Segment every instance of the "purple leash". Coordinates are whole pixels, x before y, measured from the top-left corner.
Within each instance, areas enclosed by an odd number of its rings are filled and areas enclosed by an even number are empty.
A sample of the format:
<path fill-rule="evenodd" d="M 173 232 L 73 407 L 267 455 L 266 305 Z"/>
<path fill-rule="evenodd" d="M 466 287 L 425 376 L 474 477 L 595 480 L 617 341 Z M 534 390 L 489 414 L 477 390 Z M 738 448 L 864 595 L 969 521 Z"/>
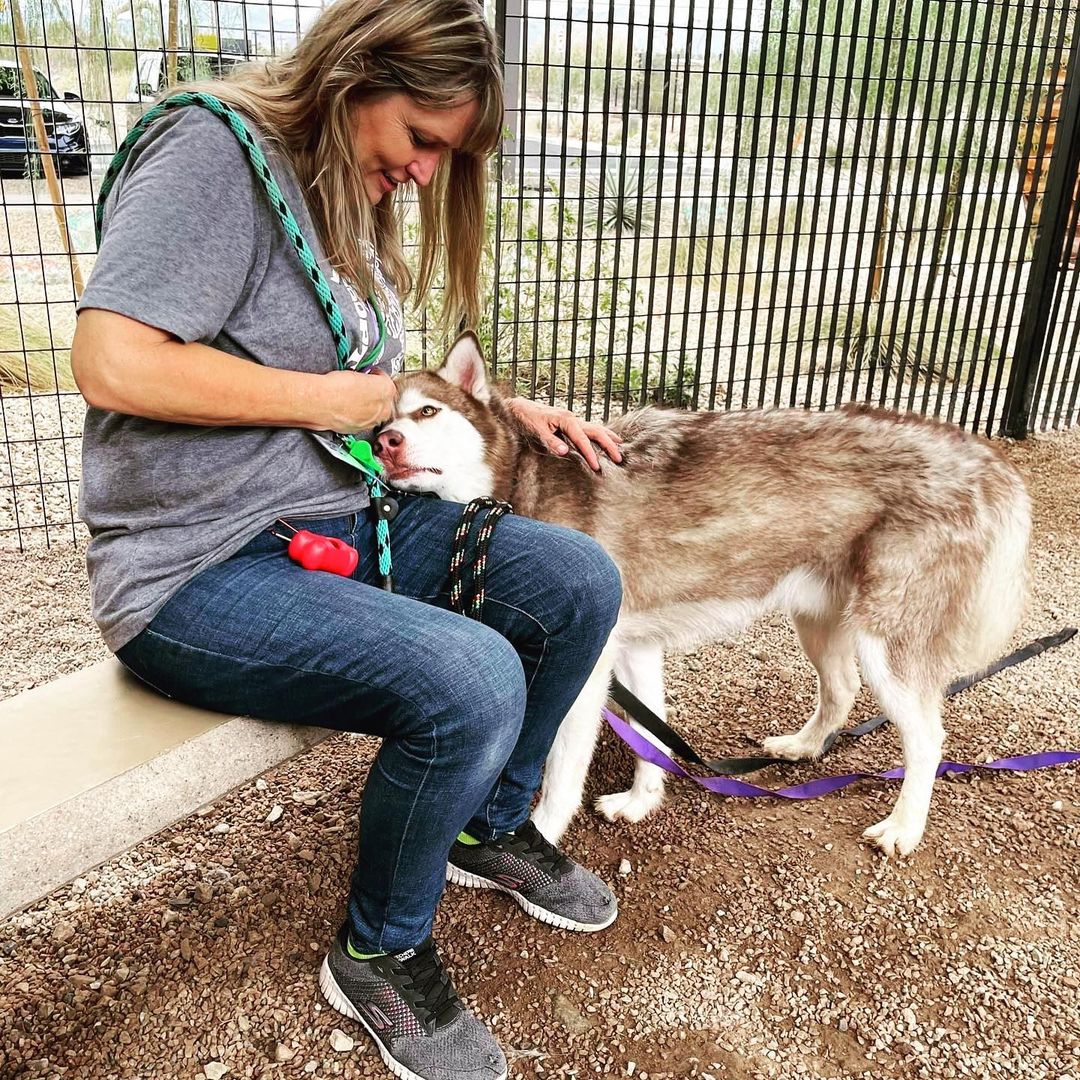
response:
<path fill-rule="evenodd" d="M 603 715 L 613 730 L 639 757 L 677 776 L 691 780 L 718 795 L 753 798 L 767 797 L 799 800 L 813 798 L 834 792 L 863 779 L 897 780 L 903 778 L 905 770 L 901 767 L 879 773 L 861 772 L 818 778 L 799 785 L 774 790 L 723 775 L 701 776 L 688 772 L 670 756 L 609 710 L 604 708 Z M 983 764 L 941 761 L 936 776 L 961 774 L 981 770 L 1004 771 L 1030 771 L 1080 761 L 1080 751 L 1045 751 L 1036 753 L 1003 758 Z M 1043 639 L 992 665 L 993 672 L 1022 661 L 1072 637 L 1076 630 L 1069 629 L 1051 639 Z M 961 689 L 971 685 L 979 677 L 968 677 L 953 686 Z"/>

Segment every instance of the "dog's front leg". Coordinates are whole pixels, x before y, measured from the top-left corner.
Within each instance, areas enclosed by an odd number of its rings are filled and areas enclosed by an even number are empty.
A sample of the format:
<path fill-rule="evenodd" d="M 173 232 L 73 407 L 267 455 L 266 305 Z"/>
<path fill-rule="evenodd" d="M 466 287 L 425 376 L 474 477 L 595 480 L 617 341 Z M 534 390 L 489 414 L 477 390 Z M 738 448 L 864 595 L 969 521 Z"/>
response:
<path fill-rule="evenodd" d="M 616 673 L 625 686 L 660 718 L 665 719 L 666 712 L 663 675 L 663 651 L 658 645 L 636 644 L 620 651 L 615 664 Z M 663 802 L 665 774 L 658 766 L 637 758 L 633 786 L 626 791 L 609 794 L 596 799 L 596 808 L 609 820 L 623 819 L 633 822 L 640 821 Z"/>
<path fill-rule="evenodd" d="M 601 718 L 601 712 L 609 693 L 614 657 L 617 650 L 613 632 L 593 671 L 559 729 L 546 761 L 540 800 L 532 815 L 533 822 L 542 835 L 552 843 L 557 843 L 580 806 L 587 771 L 592 758 Z"/>

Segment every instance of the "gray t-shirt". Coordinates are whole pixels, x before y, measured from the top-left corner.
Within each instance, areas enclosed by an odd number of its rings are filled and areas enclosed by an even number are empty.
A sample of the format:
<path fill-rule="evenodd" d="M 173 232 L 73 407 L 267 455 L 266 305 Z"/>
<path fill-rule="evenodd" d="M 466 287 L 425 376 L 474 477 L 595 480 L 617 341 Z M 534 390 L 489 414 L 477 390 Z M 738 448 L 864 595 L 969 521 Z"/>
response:
<path fill-rule="evenodd" d="M 235 136 L 222 120 L 198 106 L 188 106 L 158 120 L 135 145 L 108 199 L 98 259 L 78 308 L 106 308 L 168 332 L 185 342 L 199 341 L 255 363 L 321 374 L 337 368 L 334 342 L 314 289 Z M 333 516 L 361 510 L 369 500 L 359 472 L 333 458 L 306 430 L 263 427 L 209 427 L 168 423 L 90 408 L 84 426 L 80 514 L 92 533 L 87 556 L 93 614 L 110 649 L 117 650 L 144 629 L 171 595 L 202 570 L 228 557 L 276 519 Z M 353 346 L 364 356 L 377 337 L 374 309 L 332 271 L 322 250 L 295 177 L 286 160 L 260 139 L 272 172 L 332 288 Z M 401 303 L 383 300 L 387 343 L 379 366 L 390 374 L 400 369 L 405 346 Z"/>

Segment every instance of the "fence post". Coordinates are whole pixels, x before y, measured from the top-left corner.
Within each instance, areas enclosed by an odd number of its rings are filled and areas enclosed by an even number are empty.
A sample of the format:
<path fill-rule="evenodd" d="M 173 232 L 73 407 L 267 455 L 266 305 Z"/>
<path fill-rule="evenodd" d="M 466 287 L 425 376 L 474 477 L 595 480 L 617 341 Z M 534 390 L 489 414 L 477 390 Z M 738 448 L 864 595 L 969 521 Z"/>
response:
<path fill-rule="evenodd" d="M 1006 395 L 1001 433 L 1017 439 L 1025 438 L 1030 428 L 1034 391 L 1047 341 L 1048 322 L 1054 295 L 1062 270 L 1062 259 L 1080 163 L 1080 43 L 1073 43 L 1067 70 L 1065 96 L 1055 131 L 1054 148 L 1048 168 L 1042 215 L 1036 238 Z"/>
<path fill-rule="evenodd" d="M 524 56 L 523 30 L 522 26 L 525 9 L 524 0 L 499 0 L 496 4 L 496 34 L 502 55 L 504 84 L 504 135 L 500 156 L 503 179 L 514 184 L 521 179 L 515 170 L 524 168 L 524 109 L 521 97 L 521 90 Z"/>

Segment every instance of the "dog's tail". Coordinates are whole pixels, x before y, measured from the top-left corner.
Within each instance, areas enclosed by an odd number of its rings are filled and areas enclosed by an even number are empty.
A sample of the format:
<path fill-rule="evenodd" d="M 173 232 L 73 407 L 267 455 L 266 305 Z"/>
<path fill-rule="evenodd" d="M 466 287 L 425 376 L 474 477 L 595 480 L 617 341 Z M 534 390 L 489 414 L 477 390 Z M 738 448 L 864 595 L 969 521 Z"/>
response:
<path fill-rule="evenodd" d="M 1028 549 L 1031 527 L 1030 501 L 1023 480 L 1011 465 L 995 454 L 992 465 L 983 475 L 983 498 L 984 526 L 989 539 L 986 555 L 972 589 L 965 638 L 961 646 L 962 660 L 961 667 L 966 673 L 980 671 L 1000 655 L 1023 617 L 1029 590 Z"/>

